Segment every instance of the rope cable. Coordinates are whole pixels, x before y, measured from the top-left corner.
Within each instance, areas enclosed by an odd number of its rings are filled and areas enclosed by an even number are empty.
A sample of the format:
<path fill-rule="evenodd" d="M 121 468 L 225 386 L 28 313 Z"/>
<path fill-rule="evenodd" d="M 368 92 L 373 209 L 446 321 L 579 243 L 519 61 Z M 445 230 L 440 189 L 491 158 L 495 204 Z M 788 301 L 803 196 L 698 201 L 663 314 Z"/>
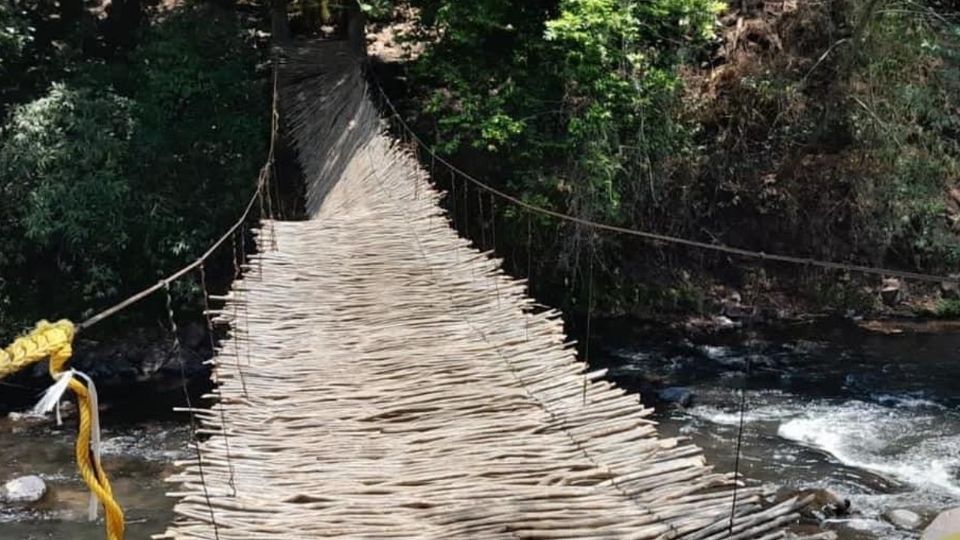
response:
<path fill-rule="evenodd" d="M 234 468 L 228 430 L 226 424 L 226 416 L 222 403 L 224 399 L 222 391 L 222 387 L 217 365 L 213 365 L 211 370 L 213 381 L 218 390 L 221 404 L 218 408 L 227 461 L 229 477 L 228 485 L 230 486 L 233 497 L 237 494 Z M 203 290 L 204 312 L 204 317 L 207 324 L 208 336 L 211 349 L 211 354 L 215 354 L 216 348 L 214 332 L 214 328 L 210 311 L 209 294 L 206 280 L 205 265 L 201 264 L 199 268 L 201 281 L 201 285 Z"/>

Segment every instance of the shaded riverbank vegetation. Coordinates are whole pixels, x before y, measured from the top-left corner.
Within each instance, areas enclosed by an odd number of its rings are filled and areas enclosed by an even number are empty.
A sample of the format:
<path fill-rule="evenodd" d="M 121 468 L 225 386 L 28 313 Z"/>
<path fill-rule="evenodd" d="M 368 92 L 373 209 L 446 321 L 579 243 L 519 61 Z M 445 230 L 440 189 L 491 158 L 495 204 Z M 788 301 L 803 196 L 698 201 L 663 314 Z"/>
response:
<path fill-rule="evenodd" d="M 103 4 L 69 0 L 58 2 L 1 0 L 0 11 L 0 108 L 5 118 L 0 136 L 0 335 L 10 337 L 40 318 L 87 316 L 154 282 L 196 257 L 236 219 L 253 190 L 257 172 L 265 159 L 269 134 L 270 71 L 264 44 L 258 43 L 256 31 L 263 19 L 256 11 L 205 4 L 160 4 L 130 0 Z M 178 282 L 175 297 L 190 299 L 197 287 L 189 281 Z M 228 257 L 212 270 L 223 281 L 233 274 Z M 137 311 L 140 321 L 161 310 Z"/>
<path fill-rule="evenodd" d="M 723 3 L 707 0 L 550 0 L 538 2 L 413 0 L 397 9 L 384 1 L 369 10 L 387 29 L 370 39 L 391 42 L 405 54 L 386 55 L 391 94 L 403 101 L 403 114 L 439 153 L 478 177 L 533 204 L 595 221 L 766 252 L 949 274 L 960 261 L 958 168 L 960 24 L 953 4 L 931 0 L 746 1 Z M 480 242 L 495 238 L 514 274 L 531 275 L 539 294 L 549 301 L 584 312 L 592 273 L 595 308 L 602 313 L 656 316 L 714 310 L 733 291 L 745 304 L 872 313 L 881 307 L 881 279 L 765 264 L 646 243 L 541 218 L 472 192 L 459 203 L 460 228 Z M 946 311 L 953 305 L 921 286 L 927 309 Z M 453 190 L 445 170 L 436 180 Z"/>

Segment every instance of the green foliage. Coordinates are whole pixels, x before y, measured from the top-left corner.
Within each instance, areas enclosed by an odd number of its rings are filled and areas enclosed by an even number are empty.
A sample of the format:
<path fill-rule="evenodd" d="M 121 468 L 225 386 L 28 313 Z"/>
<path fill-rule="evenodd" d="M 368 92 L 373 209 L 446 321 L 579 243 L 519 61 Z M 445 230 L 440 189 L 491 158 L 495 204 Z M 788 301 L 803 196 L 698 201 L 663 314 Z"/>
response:
<path fill-rule="evenodd" d="M 88 300 L 117 293 L 112 286 L 117 280 L 119 255 L 126 247 L 126 236 L 123 227 L 129 188 L 123 176 L 122 161 L 126 156 L 134 127 L 130 101 L 107 92 L 96 93 L 55 85 L 47 96 L 16 109 L 7 128 L 9 132 L 0 151 L 0 199 L 4 207 L 1 211 L 17 221 L 18 228 L 4 233 L 5 242 L 0 252 L 0 261 L 5 261 L 18 251 L 30 254 L 57 253 L 56 262 L 59 271 L 80 276 L 84 298 Z"/>
<path fill-rule="evenodd" d="M 19 60 L 27 45 L 32 39 L 32 31 L 23 12 L 19 11 L 7 0 L 0 0 L 0 76 L 4 76 L 12 63 Z"/>
<path fill-rule="evenodd" d="M 412 68 L 414 85 L 430 89 L 419 106 L 427 115 L 421 123 L 433 127 L 438 151 L 474 161 L 497 164 L 477 171 L 533 202 L 588 219 L 624 223 L 634 222 L 637 209 L 654 203 L 660 180 L 675 159 L 690 151 L 694 129 L 682 118 L 679 68 L 684 59 L 700 55 L 723 5 L 711 0 L 658 0 L 654 2 L 611 0 L 576 0 L 519 2 L 504 0 L 461 2 L 442 0 L 417 0 L 430 47 Z M 560 281 L 574 274 L 580 287 L 584 273 L 581 262 L 588 252 L 607 260 L 619 258 L 616 240 L 600 246 L 596 238 L 564 230 L 564 240 L 547 245 L 535 257 L 554 261 L 548 280 Z M 521 229 L 527 216 L 507 212 L 500 216 L 510 228 Z M 539 226 L 554 230 L 558 224 L 545 222 Z M 556 237 L 543 231 L 540 237 Z"/>
<path fill-rule="evenodd" d="M 945 192 L 960 182 L 960 143 L 955 136 L 960 130 L 960 86 L 957 82 L 960 65 L 957 31 L 960 23 L 932 17 L 930 12 L 891 9 L 882 11 L 868 27 L 869 37 L 859 55 L 850 96 L 850 121 L 854 135 L 863 147 L 872 165 L 856 185 L 860 199 L 858 233 L 896 258 L 914 266 L 929 268 L 954 267 L 960 260 L 960 238 L 949 228 Z"/>
<path fill-rule="evenodd" d="M 213 8 L 189 7 L 170 13 L 144 33 L 141 44 L 122 60 L 122 69 L 99 61 L 78 65 L 71 81 L 53 85 L 45 96 L 15 108 L 0 137 L 0 299 L 0 333 L 7 334 L 40 317 L 83 315 L 152 282 L 199 255 L 236 217 L 247 198 L 266 150 L 267 121 L 265 81 L 254 72 L 257 58 L 235 16 Z"/>
<path fill-rule="evenodd" d="M 960 299 L 942 299 L 937 302 L 932 311 L 931 315 L 938 318 L 949 319 L 960 319 Z"/>
<path fill-rule="evenodd" d="M 824 306 L 838 313 L 852 312 L 858 314 L 872 313 L 880 304 L 877 293 L 867 287 L 859 287 L 856 280 L 844 279 L 839 279 L 834 275 L 821 272 L 815 272 L 807 278 L 808 283 L 804 287 L 809 293 L 814 305 Z"/>
<path fill-rule="evenodd" d="M 388 20 L 393 13 L 394 7 L 392 0 L 367 0 L 359 2 L 361 8 L 368 18 L 372 20 Z"/>
<path fill-rule="evenodd" d="M 107 92 L 93 93 L 56 84 L 47 96 L 15 109 L 5 131 L 0 153 L 0 211 L 5 217 L 0 223 L 0 274 L 6 278 L 0 282 L 0 302 L 12 304 L 2 309 L 0 327 L 17 322 L 17 315 L 32 316 L 35 310 L 28 307 L 41 298 L 51 299 L 64 288 L 56 283 L 58 278 L 75 285 L 67 299 L 68 304 L 77 299 L 93 301 L 116 293 L 120 259 L 127 240 L 123 230 L 126 199 L 129 189 L 122 175 L 122 161 L 128 149 L 133 127 L 130 101 Z"/>
<path fill-rule="evenodd" d="M 135 151 L 129 162 L 129 175 L 136 180 L 136 199 L 146 215 L 134 228 L 145 240 L 148 259 L 161 273 L 190 257 L 195 257 L 237 216 L 239 207 L 249 198 L 253 181 L 266 153 L 267 116 L 265 107 L 268 99 L 264 82 L 255 72 L 256 57 L 232 14 L 211 9 L 186 9 L 147 31 L 143 44 L 130 56 L 134 67 L 125 83 L 134 99 L 139 127 L 134 140 Z"/>
<path fill-rule="evenodd" d="M 690 132 L 680 119 L 679 108 L 680 79 L 676 69 L 690 52 L 712 36 L 716 15 L 725 7 L 720 2 L 699 0 L 666 0 L 654 2 L 624 2 L 617 0 L 565 0 L 560 3 L 560 16 L 547 22 L 546 38 L 561 48 L 560 76 L 564 83 L 565 100 L 575 107 L 567 125 L 569 135 L 580 152 L 579 173 L 586 195 L 573 206 L 582 216 L 624 220 L 618 209 L 623 198 L 640 193 L 632 184 L 642 174 L 661 174 L 662 157 L 682 151 L 690 144 Z M 644 204 L 648 201 L 630 199 L 630 205 Z"/>

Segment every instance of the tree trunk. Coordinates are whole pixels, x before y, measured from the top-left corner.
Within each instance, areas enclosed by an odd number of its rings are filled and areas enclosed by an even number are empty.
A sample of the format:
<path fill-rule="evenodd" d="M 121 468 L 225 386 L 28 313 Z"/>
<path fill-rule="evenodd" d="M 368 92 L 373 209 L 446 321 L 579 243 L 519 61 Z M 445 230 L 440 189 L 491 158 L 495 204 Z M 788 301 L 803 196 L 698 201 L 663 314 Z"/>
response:
<path fill-rule="evenodd" d="M 356 52 L 362 56 L 366 56 L 366 46 L 365 15 L 356 2 L 351 2 L 349 7 L 347 7 L 347 28 L 346 30 L 347 38 Z"/>
<path fill-rule="evenodd" d="M 275 44 L 280 44 L 289 42 L 292 38 L 288 13 L 287 10 L 287 0 L 271 0 L 271 28 L 273 39 Z"/>

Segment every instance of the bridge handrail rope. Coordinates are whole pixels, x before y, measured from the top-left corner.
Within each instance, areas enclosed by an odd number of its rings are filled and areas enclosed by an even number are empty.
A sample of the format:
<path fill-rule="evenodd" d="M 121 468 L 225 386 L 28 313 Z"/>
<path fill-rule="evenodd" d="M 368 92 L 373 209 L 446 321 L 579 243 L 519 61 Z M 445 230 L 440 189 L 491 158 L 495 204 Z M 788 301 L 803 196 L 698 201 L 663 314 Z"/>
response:
<path fill-rule="evenodd" d="M 491 194 L 529 211 L 586 227 L 637 237 L 656 242 L 679 245 L 749 258 L 852 272 L 936 283 L 953 283 L 960 284 L 960 277 L 955 277 L 847 263 L 745 249 L 721 244 L 711 243 L 619 226 L 595 221 L 553 210 L 528 202 L 494 187 L 476 178 L 436 153 L 432 146 L 427 144 L 410 126 L 399 112 L 374 73 L 370 71 L 371 78 L 385 104 L 393 117 L 397 119 L 402 130 L 407 135 L 434 160 L 444 165 L 454 173 Z"/>
<path fill-rule="evenodd" d="M 100 427 L 97 392 L 92 379 L 83 372 L 65 368 L 72 355 L 74 339 L 78 333 L 120 312 L 160 291 L 166 291 L 167 313 L 175 335 L 176 329 L 171 304 L 169 285 L 195 270 L 200 269 L 206 303 L 208 298 L 203 265 L 229 239 L 243 227 L 259 200 L 261 218 L 273 216 L 270 182 L 275 164 L 275 154 L 279 128 L 277 60 L 274 60 L 270 141 L 266 163 L 260 168 L 256 189 L 238 219 L 198 258 L 149 287 L 77 324 L 65 319 L 52 323 L 40 320 L 32 331 L 16 339 L 7 347 L 0 350 L 0 380 L 49 358 L 49 373 L 55 382 L 33 409 L 34 414 L 44 414 L 56 409 L 59 424 L 59 404 L 66 390 L 70 389 L 76 397 L 79 415 L 78 433 L 75 448 L 75 455 L 81 476 L 91 492 L 90 519 L 96 519 L 97 502 L 105 508 L 107 540 L 123 540 L 125 531 L 124 512 L 115 499 L 110 482 L 100 462 Z M 195 423 L 182 365 L 181 366 L 185 393 L 191 418 L 191 426 Z M 198 461 L 203 465 L 198 446 Z M 211 519 L 216 527 L 211 505 Z M 179 348 L 179 342 L 175 336 L 175 346 Z"/>

